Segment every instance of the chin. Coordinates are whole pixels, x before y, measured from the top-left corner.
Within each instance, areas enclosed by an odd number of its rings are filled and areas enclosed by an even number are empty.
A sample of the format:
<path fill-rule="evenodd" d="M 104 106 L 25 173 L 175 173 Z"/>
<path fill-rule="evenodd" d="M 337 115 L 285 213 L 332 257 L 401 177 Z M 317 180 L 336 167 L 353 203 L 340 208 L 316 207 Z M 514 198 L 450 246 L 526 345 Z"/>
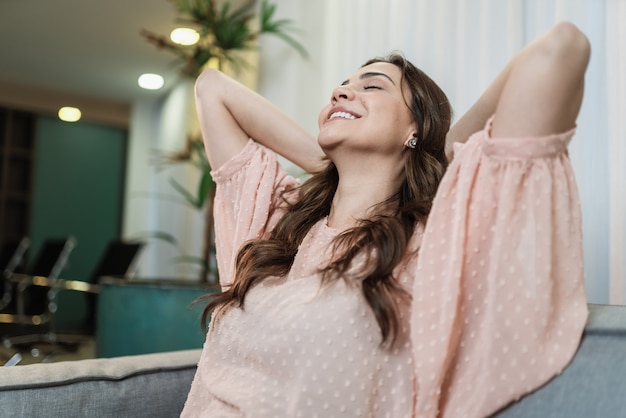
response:
<path fill-rule="evenodd" d="M 317 140 L 318 144 L 327 155 L 330 150 L 331 151 L 337 148 L 342 141 L 337 138 L 322 131 L 319 134 Z"/>

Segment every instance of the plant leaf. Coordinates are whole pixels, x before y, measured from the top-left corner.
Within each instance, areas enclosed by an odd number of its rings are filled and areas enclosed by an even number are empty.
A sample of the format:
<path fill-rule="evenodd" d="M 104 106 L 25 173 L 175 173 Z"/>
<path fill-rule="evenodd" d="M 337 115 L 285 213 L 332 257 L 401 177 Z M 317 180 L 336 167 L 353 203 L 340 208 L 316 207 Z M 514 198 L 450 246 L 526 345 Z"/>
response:
<path fill-rule="evenodd" d="M 273 17 L 276 10 L 276 5 L 268 3 L 268 0 L 263 0 L 261 7 L 261 27 L 259 32 L 273 35 L 278 37 L 283 40 L 292 47 L 304 58 L 308 58 L 308 54 L 304 46 L 292 37 L 288 32 L 299 32 L 296 28 L 292 26 L 294 20 L 288 19 L 271 20 Z"/>
<path fill-rule="evenodd" d="M 179 14 L 178 21 L 196 25 L 201 37 L 201 41 L 193 47 L 174 44 L 166 38 L 145 31 L 144 36 L 158 47 L 169 51 L 176 55 L 181 66 L 180 72 L 184 76 L 194 79 L 198 76 L 206 64 L 212 57 L 216 57 L 220 62 L 229 62 L 235 72 L 239 72 L 241 68 L 249 68 L 253 66 L 242 58 L 233 56 L 232 51 L 252 49 L 253 42 L 263 33 L 274 35 L 283 40 L 304 58 L 308 58 L 308 54 L 305 48 L 291 35 L 298 30 L 292 26 L 293 21 L 289 19 L 274 19 L 277 6 L 266 0 L 262 1 L 260 13 L 260 29 L 254 29 L 253 21 L 256 1 L 252 0 L 247 0 L 235 10 L 231 10 L 232 2 L 227 0 L 219 2 L 215 0 L 170 0 Z M 217 10 L 218 2 L 222 6 Z"/>
<path fill-rule="evenodd" d="M 178 256 L 173 259 L 174 262 L 179 263 L 184 263 L 197 264 L 201 266 L 209 267 L 209 260 L 205 260 L 204 258 L 197 256 L 181 255 L 183 256 Z"/>
<path fill-rule="evenodd" d="M 198 185 L 197 198 L 198 208 L 202 208 L 205 204 L 208 196 L 212 181 L 210 174 L 207 172 L 203 172 L 201 179 Z"/>
<path fill-rule="evenodd" d="M 170 177 L 170 183 L 174 189 L 176 189 L 184 198 L 190 205 L 200 210 L 202 207 L 199 203 L 198 198 L 191 193 L 187 189 L 174 179 Z"/>
<path fill-rule="evenodd" d="M 143 231 L 145 232 L 140 232 L 136 234 L 134 239 L 139 240 L 143 240 L 152 238 L 161 240 L 166 242 L 178 248 L 179 246 L 178 240 L 171 234 L 163 231 Z"/>

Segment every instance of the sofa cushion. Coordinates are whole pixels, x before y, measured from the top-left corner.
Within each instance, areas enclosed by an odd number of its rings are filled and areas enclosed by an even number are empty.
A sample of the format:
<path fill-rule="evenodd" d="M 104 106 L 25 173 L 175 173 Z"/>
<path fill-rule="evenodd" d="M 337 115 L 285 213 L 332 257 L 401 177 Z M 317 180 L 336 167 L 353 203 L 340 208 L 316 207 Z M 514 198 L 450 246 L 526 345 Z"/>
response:
<path fill-rule="evenodd" d="M 577 418 L 626 416 L 626 306 L 589 305 L 589 317 L 579 349 L 570 365 L 559 375 L 535 392 L 525 397 L 496 416 L 500 418 L 540 417 L 545 418 L 558 417 Z"/>
<path fill-rule="evenodd" d="M 106 359 L 97 359 L 19 366 L 0 369 L 0 416 L 46 417 L 178 417 L 182 409 L 194 375 L 201 350 L 186 350 L 173 352 L 121 357 Z"/>

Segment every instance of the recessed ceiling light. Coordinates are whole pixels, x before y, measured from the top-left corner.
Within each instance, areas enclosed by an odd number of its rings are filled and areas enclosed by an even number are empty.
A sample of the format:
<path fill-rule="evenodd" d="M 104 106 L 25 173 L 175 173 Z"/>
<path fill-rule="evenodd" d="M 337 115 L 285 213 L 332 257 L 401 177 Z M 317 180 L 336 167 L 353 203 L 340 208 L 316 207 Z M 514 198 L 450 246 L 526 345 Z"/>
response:
<path fill-rule="evenodd" d="M 145 89 L 154 90 L 158 90 L 164 85 L 164 81 L 163 77 L 157 74 L 145 73 L 140 76 L 138 80 L 139 86 Z"/>
<path fill-rule="evenodd" d="M 170 35 L 170 39 L 175 43 L 182 45 L 192 45 L 196 44 L 199 40 L 200 36 L 196 30 L 189 28 L 177 28 L 172 31 Z"/>
<path fill-rule="evenodd" d="M 58 116 L 62 121 L 69 122 L 75 122 L 81 119 L 81 112 L 78 108 L 74 107 L 61 107 L 58 112 Z"/>

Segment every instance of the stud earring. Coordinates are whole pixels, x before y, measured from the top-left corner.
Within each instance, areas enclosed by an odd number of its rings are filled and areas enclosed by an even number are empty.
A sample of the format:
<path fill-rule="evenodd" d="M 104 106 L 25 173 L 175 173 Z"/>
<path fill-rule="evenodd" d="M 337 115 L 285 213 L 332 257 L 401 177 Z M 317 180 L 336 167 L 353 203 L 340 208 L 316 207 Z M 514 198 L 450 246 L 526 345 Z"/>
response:
<path fill-rule="evenodd" d="M 404 144 L 404 146 L 408 148 L 415 149 L 417 144 L 417 138 L 414 135 L 407 139 L 407 140 Z"/>

